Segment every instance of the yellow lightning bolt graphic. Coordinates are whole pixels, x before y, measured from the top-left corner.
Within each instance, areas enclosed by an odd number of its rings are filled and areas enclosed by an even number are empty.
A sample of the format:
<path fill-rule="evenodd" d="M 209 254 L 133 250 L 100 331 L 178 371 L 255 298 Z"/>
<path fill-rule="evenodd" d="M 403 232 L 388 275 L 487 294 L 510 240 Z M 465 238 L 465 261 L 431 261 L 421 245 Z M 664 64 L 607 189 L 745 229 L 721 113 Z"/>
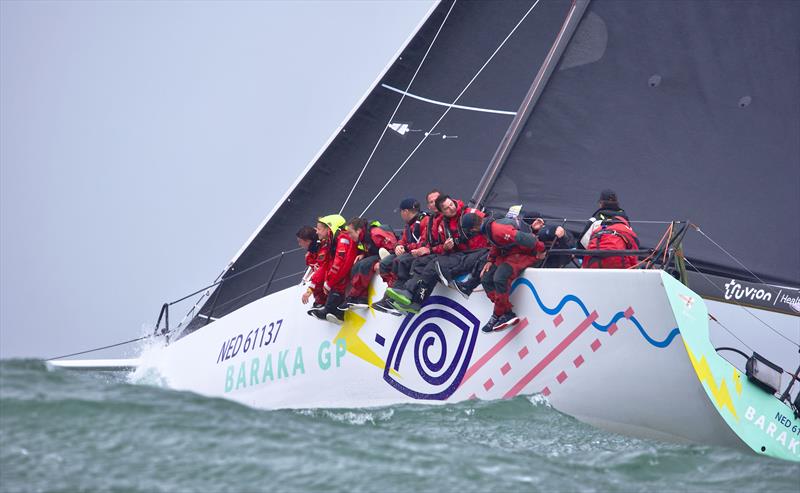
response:
<path fill-rule="evenodd" d="M 718 386 L 704 355 L 698 362 L 690 349 L 686 345 L 687 352 L 700 381 L 706 384 L 713 397 L 716 404 L 719 409 L 726 407 L 736 420 L 739 420 L 724 378 L 722 378 L 719 386 Z M 741 382 L 736 379 L 737 388 L 740 393 Z"/>
<path fill-rule="evenodd" d="M 385 361 L 378 356 L 359 336 L 358 333 L 366 322 L 366 319 L 351 311 L 345 312 L 345 321 L 340 330 L 333 340 L 344 339 L 346 344 L 346 350 L 355 356 L 383 370 L 386 366 Z M 390 373 L 398 377 L 400 375 L 392 369 Z"/>
<path fill-rule="evenodd" d="M 374 298 L 376 293 L 372 283 L 371 282 L 368 287 L 368 303 L 370 314 L 374 317 L 375 315 L 375 311 L 373 307 L 372 308 Z"/>
<path fill-rule="evenodd" d="M 742 384 L 741 380 L 742 374 L 735 368 L 733 368 L 733 374 L 735 386 L 736 391 L 738 395 L 741 395 L 742 391 Z"/>

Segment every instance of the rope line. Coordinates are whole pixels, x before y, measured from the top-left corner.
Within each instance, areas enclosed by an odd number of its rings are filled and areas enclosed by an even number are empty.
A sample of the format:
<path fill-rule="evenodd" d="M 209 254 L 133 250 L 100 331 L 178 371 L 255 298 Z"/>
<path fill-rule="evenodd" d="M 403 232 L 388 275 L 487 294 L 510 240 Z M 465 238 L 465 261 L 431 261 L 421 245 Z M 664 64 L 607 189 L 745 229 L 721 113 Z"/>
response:
<path fill-rule="evenodd" d="M 542 0 L 537 0 L 528 10 L 486 61 L 472 78 L 433 125 L 407 157 L 364 209 L 360 215 L 363 216 L 399 173 L 413 156 L 419 148 L 423 145 L 430 135 L 449 112 L 471 85 L 488 65 L 511 37 L 526 18 L 540 2 Z"/>
<path fill-rule="evenodd" d="M 285 255 L 299 251 L 301 248 L 296 248 L 271 257 L 255 264 L 224 279 L 220 279 L 212 284 L 205 287 L 172 302 L 168 303 L 170 306 L 183 301 L 195 295 L 207 290 L 224 282 L 239 276 L 262 265 Z"/>
<path fill-rule="evenodd" d="M 342 214 L 343 211 L 365 172 L 388 129 L 388 125 L 392 122 L 402 103 L 406 97 L 406 94 L 409 90 L 437 39 L 444 25 L 458 0 L 454 1 L 438 29 L 422 59 L 416 69 L 403 94 L 395 108 L 376 143 L 366 161 L 351 190 L 348 194 L 338 214 Z"/>
<path fill-rule="evenodd" d="M 45 360 L 52 360 L 66 358 L 98 351 L 101 350 L 115 347 L 136 342 L 153 337 L 153 334 L 141 337 L 118 343 L 96 348 L 87 350 L 64 355 L 48 358 Z"/>

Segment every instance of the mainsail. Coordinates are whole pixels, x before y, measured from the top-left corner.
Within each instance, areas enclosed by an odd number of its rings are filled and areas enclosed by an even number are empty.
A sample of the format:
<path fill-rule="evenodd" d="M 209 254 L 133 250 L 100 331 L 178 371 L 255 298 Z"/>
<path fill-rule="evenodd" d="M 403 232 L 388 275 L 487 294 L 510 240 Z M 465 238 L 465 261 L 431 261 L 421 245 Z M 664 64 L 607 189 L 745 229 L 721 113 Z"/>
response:
<path fill-rule="evenodd" d="M 313 224 L 319 216 L 340 211 L 347 217 L 362 215 L 400 227 L 396 206 L 403 198 L 413 196 L 421 199 L 434 186 L 458 197 L 468 197 L 475 187 L 564 24 L 576 15 L 576 2 L 569 0 L 536 0 L 512 2 L 469 2 L 445 0 L 439 3 L 347 120 L 294 187 L 220 276 L 222 281 L 206 300 L 188 326 L 184 334 L 270 293 L 299 282 L 303 253 L 296 250 L 295 233 L 300 225 Z"/>
<path fill-rule="evenodd" d="M 612 1 L 592 0 L 562 59 L 501 167 L 501 171 L 483 184 L 488 193 L 475 199 L 500 210 L 519 202 L 552 218 L 585 219 L 594 210 L 600 189 L 616 189 L 624 207 L 633 219 L 649 221 L 688 219 L 729 252 L 731 257 L 701 235 L 689 234 L 685 241 L 686 253 L 694 264 L 721 275 L 793 286 L 800 285 L 800 94 L 800 1 L 740 2 L 714 1 Z M 663 224 L 636 224 L 644 243 L 653 246 L 664 231 Z"/>

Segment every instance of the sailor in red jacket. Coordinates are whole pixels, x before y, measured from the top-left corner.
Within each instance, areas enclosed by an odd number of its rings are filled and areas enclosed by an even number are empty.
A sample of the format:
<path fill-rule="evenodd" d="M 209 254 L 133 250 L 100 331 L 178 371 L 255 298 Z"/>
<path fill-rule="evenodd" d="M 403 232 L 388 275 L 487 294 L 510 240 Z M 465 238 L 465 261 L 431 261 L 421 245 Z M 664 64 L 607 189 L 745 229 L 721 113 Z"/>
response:
<path fill-rule="evenodd" d="M 398 285 L 403 285 L 411 276 L 412 265 L 417 256 L 411 253 L 424 244 L 423 239 L 424 229 L 422 223 L 429 215 L 425 212 L 420 210 L 420 203 L 411 197 L 402 201 L 399 206 L 401 218 L 405 224 L 402 235 L 393 252 L 381 258 L 379 268 L 380 275 L 389 288 Z M 386 296 L 381 300 L 372 304 L 373 308 L 389 313 L 398 314 L 391 302 Z"/>
<path fill-rule="evenodd" d="M 470 224 L 465 228 L 462 221 L 468 216 L 483 219 L 486 215 L 478 209 L 466 207 L 461 200 L 454 200 L 446 195 L 437 199 L 437 206 L 442 212 L 441 227 L 445 234 L 447 239 L 441 247 L 442 253 L 436 260 L 432 267 L 443 284 L 452 287 L 456 287 L 455 277 L 470 273 L 475 280 L 475 286 L 477 286 L 480 270 L 485 263 L 488 252 L 488 241 L 483 235 L 469 235 L 465 232 L 470 229 Z"/>
<path fill-rule="evenodd" d="M 333 215 L 320 218 L 317 231 L 330 238 L 330 253 L 329 266 L 324 276 L 323 288 L 328 297 L 323 307 L 309 310 L 309 314 L 317 318 L 326 320 L 339 324 L 343 323 L 344 315 L 339 306 L 344 302 L 344 294 L 350 279 L 350 271 L 357 255 L 357 247 L 343 228 L 345 221 L 340 215 Z"/>
<path fill-rule="evenodd" d="M 412 277 L 403 289 L 394 288 L 387 290 L 387 294 L 394 299 L 399 309 L 416 313 L 434 289 L 442 268 L 453 277 L 470 271 L 475 267 L 481 265 L 487 254 L 486 240 L 480 237 L 468 238 L 460 231 L 460 218 L 466 211 L 482 215 L 480 211 L 465 207 L 462 201 L 454 200 L 447 195 L 440 195 L 434 203 L 441 214 L 433 222 L 433 226 L 430 230 L 430 258 L 425 264 L 415 263 Z"/>
<path fill-rule="evenodd" d="M 322 306 L 315 306 L 306 313 L 316 318 L 325 319 L 326 314 L 323 310 L 326 303 L 328 295 L 324 289 L 324 284 L 333 259 L 335 237 L 342 229 L 346 221 L 341 215 L 335 214 L 319 218 L 315 229 L 320 243 L 317 256 L 317 260 L 318 268 L 313 272 L 310 280 L 309 287 L 314 293 L 321 293 Z"/>
<path fill-rule="evenodd" d="M 350 238 L 357 246 L 357 257 L 352 269 L 352 275 L 350 293 L 342 309 L 355 308 L 365 308 L 369 307 L 368 294 L 368 288 L 376 268 L 380 250 L 390 251 L 395 249 L 397 242 L 395 234 L 388 227 L 382 226 L 377 220 L 369 223 L 363 218 L 357 217 L 348 221 L 346 228 Z"/>
<path fill-rule="evenodd" d="M 305 262 L 309 270 L 309 277 L 313 278 L 322 267 L 324 270 L 327 259 L 327 238 L 325 242 L 321 242 L 315 229 L 309 226 L 302 226 L 296 234 L 298 246 L 306 250 L 305 258 Z M 302 295 L 301 300 L 303 304 L 307 304 L 312 294 L 314 297 L 314 303 L 313 308 L 318 308 L 324 305 L 326 298 L 323 288 L 322 283 L 315 284 L 309 280 L 309 285 L 306 292 Z"/>
<path fill-rule="evenodd" d="M 512 310 L 513 307 L 509 300 L 511 284 L 525 268 L 532 266 L 544 258 L 544 244 L 537 239 L 530 229 L 512 210 L 509 216 L 498 220 L 477 218 L 471 222 L 478 227 L 481 233 L 491 245 L 486 263 L 481 271 L 481 282 L 489 299 L 494 303 L 493 314 L 482 329 L 485 333 L 507 328 L 517 324 L 520 320 Z"/>
<path fill-rule="evenodd" d="M 424 217 L 420 222 L 420 232 L 421 238 L 414 249 L 410 252 L 414 259 L 411 265 L 410 278 L 404 283 L 399 282 L 386 290 L 386 295 L 394 301 L 392 305 L 405 311 L 417 311 L 421 305 L 421 303 L 436 283 L 435 273 L 429 274 L 428 266 L 437 256 L 431 252 L 440 246 L 445 240 L 439 219 L 440 214 L 436 212 Z M 427 204 L 430 211 L 435 211 L 435 203 L 442 194 L 435 189 L 427 194 Z"/>
<path fill-rule="evenodd" d="M 586 227 L 581 237 L 581 245 L 588 250 L 636 250 L 640 248 L 638 236 L 631 227 L 629 219 L 625 211 L 620 207 L 616 192 L 610 190 L 602 190 L 598 204 L 599 208 L 593 215 Z M 631 268 L 636 266 L 638 259 L 635 255 L 607 257 L 592 256 L 584 256 L 582 263 L 582 268 Z"/>

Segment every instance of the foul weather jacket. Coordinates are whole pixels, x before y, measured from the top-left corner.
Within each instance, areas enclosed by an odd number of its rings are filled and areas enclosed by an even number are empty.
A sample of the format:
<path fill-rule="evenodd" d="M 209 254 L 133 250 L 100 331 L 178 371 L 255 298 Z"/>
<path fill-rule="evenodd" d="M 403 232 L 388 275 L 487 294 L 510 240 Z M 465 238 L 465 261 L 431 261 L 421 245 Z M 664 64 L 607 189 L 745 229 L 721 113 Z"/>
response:
<path fill-rule="evenodd" d="M 484 219 L 485 214 L 477 209 L 465 207 L 463 201 L 459 200 L 454 200 L 457 208 L 456 214 L 452 217 L 438 216 L 438 223 L 434 227 L 444 238 L 443 242 L 432 249 L 433 253 L 440 254 L 444 254 L 447 252 L 444 248 L 443 243 L 447 238 L 453 238 L 454 244 L 454 248 L 450 251 L 467 251 L 480 249 L 488 246 L 486 238 L 482 235 L 476 235 L 469 239 L 463 232 L 460 223 L 463 214 L 473 213 Z"/>
<path fill-rule="evenodd" d="M 350 271 L 358 253 L 358 249 L 356 243 L 352 241 L 345 231 L 341 230 L 337 233 L 335 240 L 335 247 L 332 259 L 325 280 L 325 289 L 331 291 L 343 293 L 348 285 L 350 276 Z"/>

